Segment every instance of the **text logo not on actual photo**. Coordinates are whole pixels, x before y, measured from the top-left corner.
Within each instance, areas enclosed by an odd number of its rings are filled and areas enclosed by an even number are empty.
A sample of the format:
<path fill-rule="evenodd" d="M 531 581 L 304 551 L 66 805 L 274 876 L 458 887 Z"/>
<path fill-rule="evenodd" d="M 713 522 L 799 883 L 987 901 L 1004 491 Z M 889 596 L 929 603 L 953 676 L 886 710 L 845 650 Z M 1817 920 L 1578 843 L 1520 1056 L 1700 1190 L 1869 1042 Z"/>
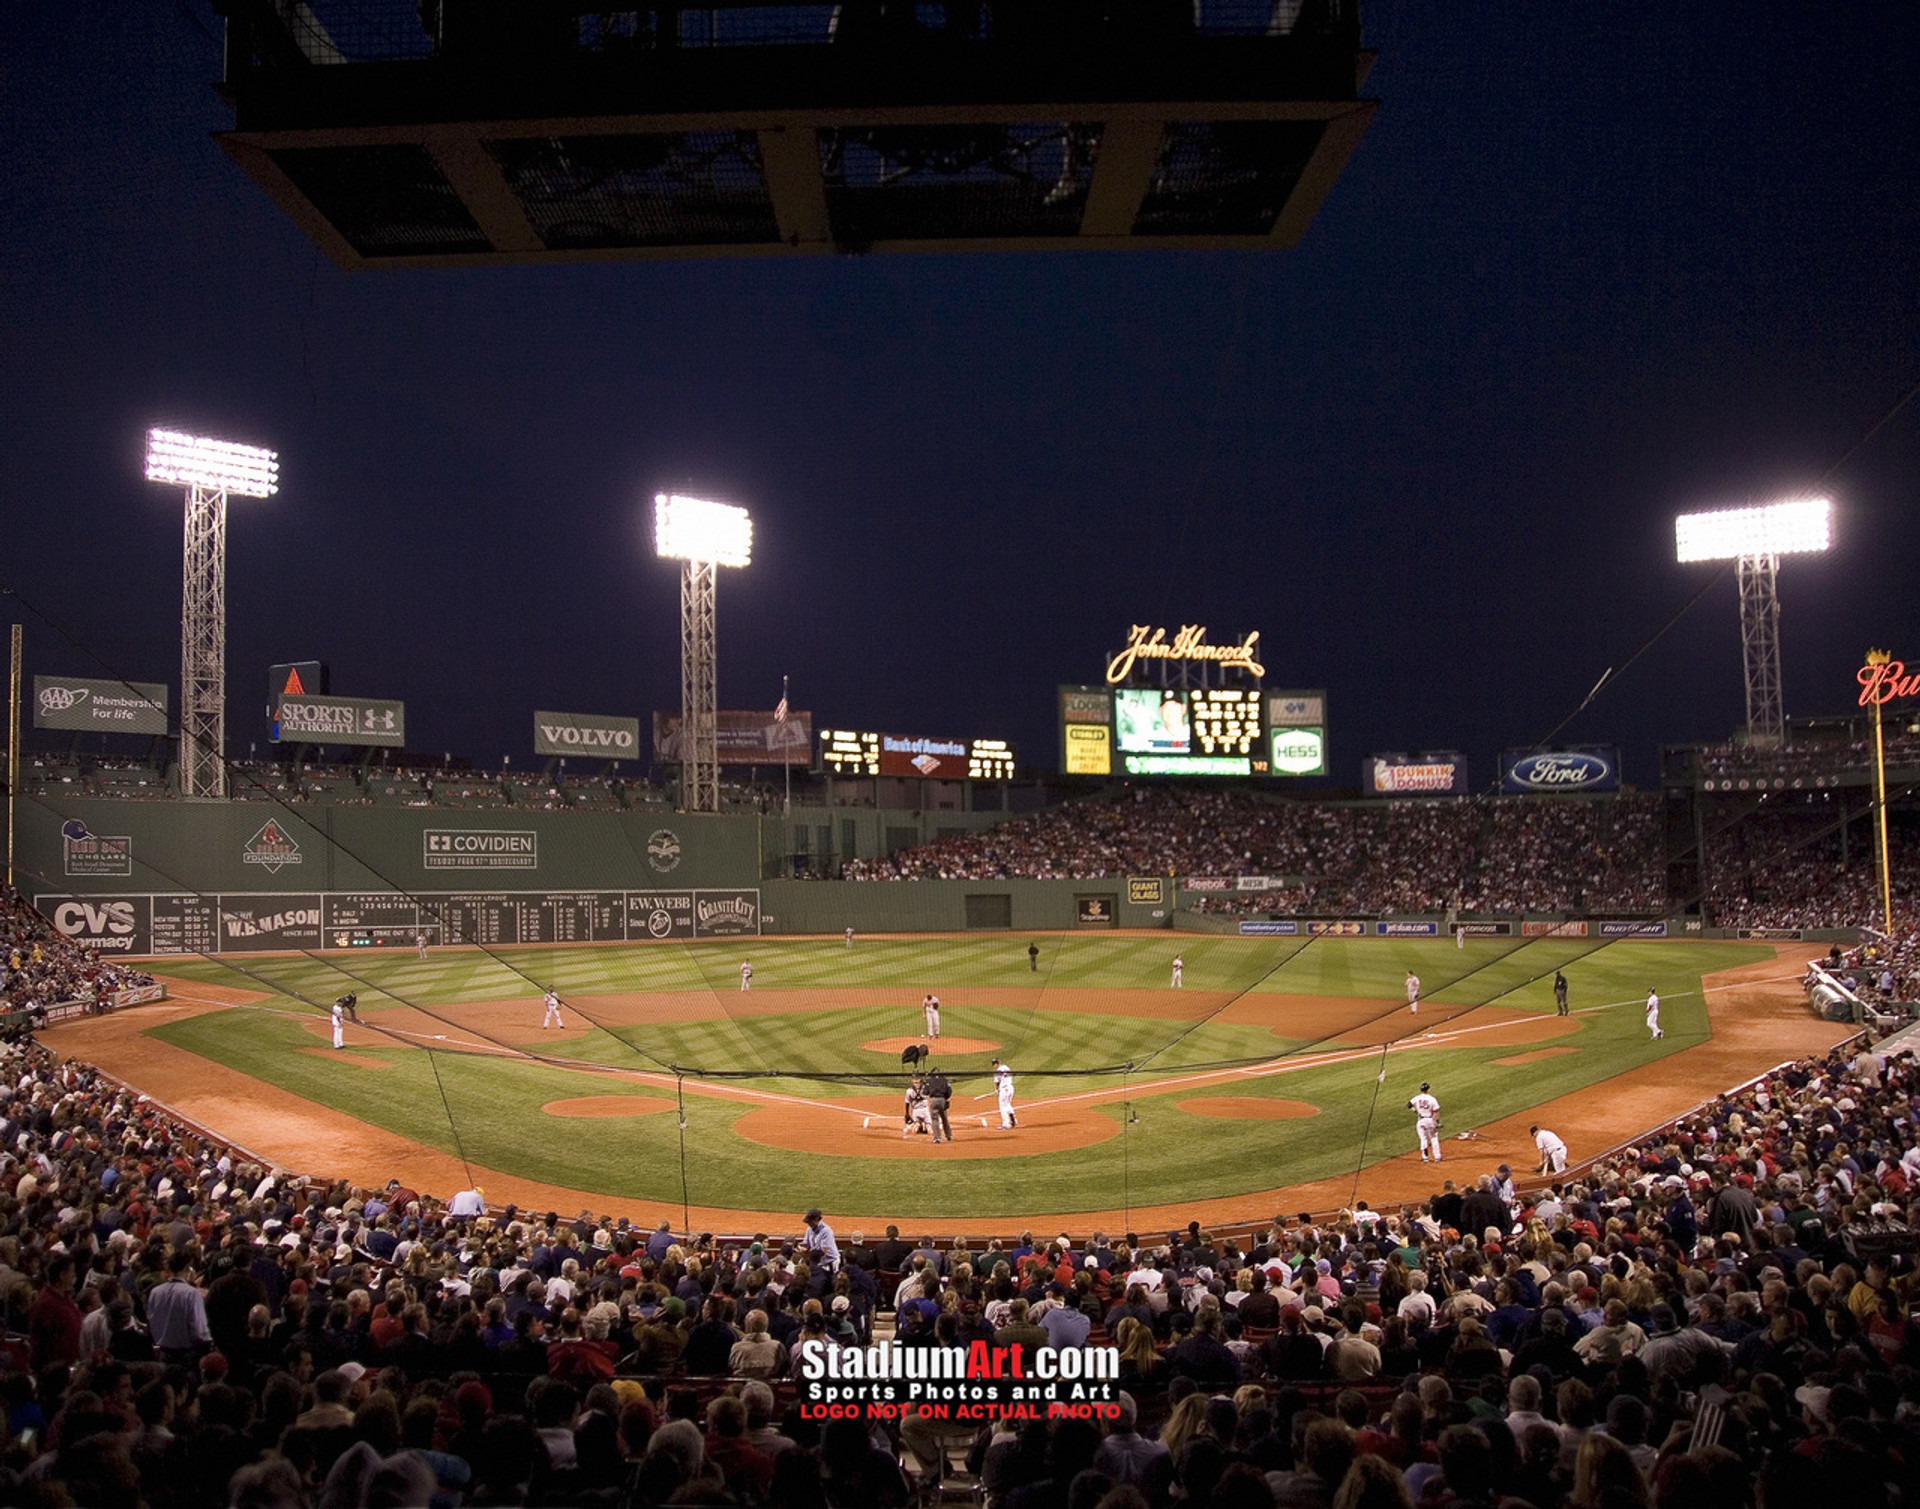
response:
<path fill-rule="evenodd" d="M 654 831 L 647 840 L 646 849 L 649 866 L 657 872 L 666 873 L 676 869 L 682 858 L 682 844 L 677 835 L 670 830 L 662 828 Z"/>
<path fill-rule="evenodd" d="M 243 863 L 262 867 L 270 874 L 276 873 L 283 867 L 302 864 L 304 858 L 298 845 L 276 820 L 269 819 L 246 844 L 242 856 Z"/>

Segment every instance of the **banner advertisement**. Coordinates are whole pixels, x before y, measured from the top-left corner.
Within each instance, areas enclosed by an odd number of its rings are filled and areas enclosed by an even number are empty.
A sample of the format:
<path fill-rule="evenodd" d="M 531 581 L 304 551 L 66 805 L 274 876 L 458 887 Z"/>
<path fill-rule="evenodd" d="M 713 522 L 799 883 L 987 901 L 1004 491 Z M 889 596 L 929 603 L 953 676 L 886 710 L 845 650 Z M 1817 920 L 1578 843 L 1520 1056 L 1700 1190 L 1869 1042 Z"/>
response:
<path fill-rule="evenodd" d="M 1388 937 L 1429 937 L 1438 936 L 1439 924 L 1435 922 L 1403 921 L 1380 921 L 1375 924 L 1375 932 L 1377 936 Z"/>
<path fill-rule="evenodd" d="M 1521 936 L 1532 938 L 1561 937 L 1588 937 L 1589 927 L 1588 921 L 1560 921 L 1528 920 L 1521 923 Z"/>
<path fill-rule="evenodd" d="M 1235 889 L 1235 877 L 1206 877 L 1188 876 L 1181 881 L 1181 888 L 1192 892 L 1224 892 Z"/>
<path fill-rule="evenodd" d="M 1416 755 L 1382 754 L 1364 759 L 1361 784 L 1363 793 L 1377 795 L 1466 795 L 1469 789 L 1466 757 L 1458 752 L 1442 751 Z"/>
<path fill-rule="evenodd" d="M 1113 927 L 1116 923 L 1114 897 L 1105 895 L 1084 895 L 1075 897 L 1077 926 Z"/>
<path fill-rule="evenodd" d="M 162 684 L 37 675 L 33 679 L 33 727 L 47 729 L 165 736 L 168 732 L 168 686 Z"/>
<path fill-rule="evenodd" d="M 534 713 L 534 754 L 548 756 L 583 756 L 610 760 L 637 759 L 639 754 L 640 725 L 638 719 L 541 711 Z"/>
<path fill-rule="evenodd" d="M 1736 935 L 1739 939 L 1748 940 L 1787 941 L 1802 941 L 1804 930 L 1788 928 L 1755 927 L 1738 929 Z"/>
<path fill-rule="evenodd" d="M 1475 921 L 1463 921 L 1454 924 L 1454 930 L 1463 933 L 1468 937 L 1513 937 L 1513 924 L 1509 922 Z"/>
<path fill-rule="evenodd" d="M 329 744 L 351 746 L 405 747 L 405 704 L 398 700 L 309 695 L 304 697 L 282 697 L 275 703 L 271 737 L 278 742 Z"/>
<path fill-rule="evenodd" d="M 62 825 L 63 873 L 68 876 L 100 877 L 132 876 L 132 836 L 104 836 L 91 833 L 83 819 L 69 818 Z"/>
<path fill-rule="evenodd" d="M 1244 936 L 1297 936 L 1299 929 L 1298 922 L 1291 920 L 1257 919 L 1242 919 L 1239 924 L 1239 933 Z"/>
<path fill-rule="evenodd" d="M 1359 921 L 1341 920 L 1339 921 L 1311 921 L 1306 924 L 1308 934 L 1316 936 L 1332 936 L 1355 937 L 1365 936 L 1367 929 L 1366 923 Z"/>
<path fill-rule="evenodd" d="M 1056 688 L 1061 732 L 1061 769 L 1064 774 L 1108 775 L 1112 768 L 1112 706 L 1109 692 L 1103 688 L 1064 685 Z"/>
<path fill-rule="evenodd" d="M 322 944 L 322 902 L 319 893 L 304 895 L 222 895 L 218 911 L 222 951 L 237 952 L 319 948 Z"/>
<path fill-rule="evenodd" d="M 1667 937 L 1669 932 L 1668 922 L 1663 921 L 1602 921 L 1597 924 L 1598 934 L 1602 937 Z"/>
<path fill-rule="evenodd" d="M 1167 901 L 1166 891 L 1169 883 L 1165 877 L 1129 877 L 1126 882 L 1128 903 L 1137 906 L 1163 906 Z"/>
<path fill-rule="evenodd" d="M 129 987 L 110 993 L 107 999 L 110 1005 L 116 1009 L 163 1000 L 167 998 L 167 986 L 157 983 L 152 985 Z"/>
<path fill-rule="evenodd" d="M 616 942 L 750 936 L 763 930 L 758 888 L 620 892 L 459 892 L 405 896 L 394 893 L 235 894 L 207 896 L 173 893 L 94 897 L 40 894 L 35 902 L 64 936 L 101 954 L 141 955 L 383 947 L 413 948 L 420 937 L 431 945 Z"/>
<path fill-rule="evenodd" d="M 1611 792 L 1618 791 L 1620 763 L 1616 746 L 1583 746 L 1556 751 L 1504 750 L 1500 757 L 1502 794 L 1524 794 L 1548 792 Z"/>
<path fill-rule="evenodd" d="M 422 868 L 428 870 L 462 869 L 469 870 L 538 869 L 538 834 L 533 830 L 468 829 L 427 829 L 422 832 Z"/>
<path fill-rule="evenodd" d="M 879 774 L 888 777 L 939 779 L 963 778 L 967 774 L 968 752 L 966 743 L 962 740 L 881 734 Z"/>
<path fill-rule="evenodd" d="M 1285 889 L 1284 884 L 1264 876 L 1235 876 L 1235 890 L 1242 892 L 1264 892 L 1270 889 Z"/>
<path fill-rule="evenodd" d="M 809 710 L 790 710 L 783 719 L 772 709 L 764 711 L 746 710 L 720 710 L 716 712 L 716 748 L 718 761 L 724 765 L 811 767 L 814 731 Z M 653 754 L 656 763 L 678 763 L 682 760 L 683 715 L 656 711 L 652 714 Z"/>

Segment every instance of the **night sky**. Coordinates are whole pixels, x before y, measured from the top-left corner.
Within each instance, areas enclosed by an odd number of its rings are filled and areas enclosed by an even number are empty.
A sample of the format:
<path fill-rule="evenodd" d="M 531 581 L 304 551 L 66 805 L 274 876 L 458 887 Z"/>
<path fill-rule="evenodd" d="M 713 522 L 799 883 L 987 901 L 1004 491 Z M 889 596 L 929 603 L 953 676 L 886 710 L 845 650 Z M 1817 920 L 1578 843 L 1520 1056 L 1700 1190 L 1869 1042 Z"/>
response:
<path fill-rule="evenodd" d="M 1847 712 L 1855 668 L 1871 643 L 1920 663 L 1920 398 L 1821 481 L 1920 374 L 1920 10 L 1909 4 L 1581 6 L 1369 1 L 1362 13 L 1380 111 L 1299 249 L 1289 252 L 908 256 L 341 273 L 219 151 L 220 23 L 205 0 L 8 7 L 0 25 L 4 582 L 74 636 L 27 612 L 27 670 L 179 682 L 180 493 L 141 480 L 143 430 L 158 422 L 278 448 L 282 493 L 232 505 L 228 634 L 229 752 L 265 745 L 264 668 L 275 659 L 327 659 L 336 693 L 405 698 L 413 747 L 530 765 L 533 709 L 643 716 L 678 704 L 678 571 L 652 556 L 647 500 L 667 487 L 745 504 L 756 520 L 756 562 L 719 585 L 720 705 L 771 707 L 784 675 L 819 725 L 1015 740 L 1024 764 L 1055 765 L 1054 686 L 1095 679 L 1132 622 L 1261 631 L 1269 684 L 1330 690 L 1334 782 L 1351 785 L 1373 750 L 1463 748 L 1484 787 L 1497 749 L 1541 739 L 1714 573 L 1673 562 L 1672 515 L 1826 488 L 1837 501 L 1837 549 L 1782 566 L 1783 668 L 1790 715 Z M 1629 779 L 1651 784 L 1660 743 L 1725 738 L 1745 717 L 1731 573 L 1560 737 L 1623 745 Z"/>

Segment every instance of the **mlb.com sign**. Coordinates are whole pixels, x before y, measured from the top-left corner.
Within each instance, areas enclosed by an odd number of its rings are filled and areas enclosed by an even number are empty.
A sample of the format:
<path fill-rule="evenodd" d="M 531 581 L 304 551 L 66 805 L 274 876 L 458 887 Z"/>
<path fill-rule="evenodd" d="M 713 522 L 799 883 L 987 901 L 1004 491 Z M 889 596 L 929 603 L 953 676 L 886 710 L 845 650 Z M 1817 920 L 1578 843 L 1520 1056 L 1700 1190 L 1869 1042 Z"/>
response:
<path fill-rule="evenodd" d="M 469 870 L 538 869 L 537 834 L 529 830 L 462 830 L 428 829 L 423 832 L 422 867 L 427 870 Z"/>

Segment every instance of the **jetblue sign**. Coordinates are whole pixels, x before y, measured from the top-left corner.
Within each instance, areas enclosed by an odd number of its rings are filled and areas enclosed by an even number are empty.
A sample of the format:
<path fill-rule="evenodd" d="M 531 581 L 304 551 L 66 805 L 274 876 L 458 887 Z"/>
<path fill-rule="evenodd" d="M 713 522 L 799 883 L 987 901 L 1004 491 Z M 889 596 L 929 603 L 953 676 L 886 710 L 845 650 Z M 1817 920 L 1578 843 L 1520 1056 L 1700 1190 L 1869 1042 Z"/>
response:
<path fill-rule="evenodd" d="M 1552 751 L 1505 751 L 1501 758 L 1501 789 L 1504 794 L 1524 794 L 1546 792 L 1611 792 L 1619 790 L 1619 763 L 1617 749 L 1611 746 L 1590 746 L 1573 749 Z"/>

